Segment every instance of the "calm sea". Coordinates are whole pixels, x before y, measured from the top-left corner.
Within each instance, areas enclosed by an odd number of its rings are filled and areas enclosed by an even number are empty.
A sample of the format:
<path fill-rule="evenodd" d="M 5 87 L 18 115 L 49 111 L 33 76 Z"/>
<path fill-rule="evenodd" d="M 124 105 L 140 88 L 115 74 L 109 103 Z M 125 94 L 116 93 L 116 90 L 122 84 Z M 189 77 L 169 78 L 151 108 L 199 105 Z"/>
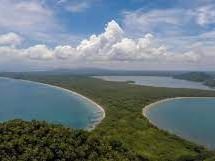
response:
<path fill-rule="evenodd" d="M 211 88 L 206 86 L 201 83 L 189 81 L 184 80 L 174 79 L 171 77 L 153 76 L 95 76 L 95 78 L 98 78 L 109 81 L 132 81 L 136 82 L 134 84 L 142 85 L 147 86 L 160 87 L 177 88 L 187 88 L 196 89 L 211 90 L 215 90 L 215 89 Z"/>
<path fill-rule="evenodd" d="M 169 131 L 184 138 L 206 146 L 211 149 L 215 149 L 215 98 L 184 98 L 182 99 L 172 100 L 164 102 L 157 104 L 152 107 L 148 109 L 146 114 L 149 119 L 157 126 L 162 129 L 168 130 Z"/>
<path fill-rule="evenodd" d="M 69 127 L 78 128 L 87 128 L 97 121 L 101 117 L 102 113 L 96 108 L 94 104 L 90 102 L 79 96 L 72 94 L 69 92 L 44 85 L 40 84 L 11 79 L 0 78 L 0 121 L 4 121 L 14 119 L 32 120 L 33 119 L 41 120 L 45 120 L 52 123 L 62 124 Z"/>

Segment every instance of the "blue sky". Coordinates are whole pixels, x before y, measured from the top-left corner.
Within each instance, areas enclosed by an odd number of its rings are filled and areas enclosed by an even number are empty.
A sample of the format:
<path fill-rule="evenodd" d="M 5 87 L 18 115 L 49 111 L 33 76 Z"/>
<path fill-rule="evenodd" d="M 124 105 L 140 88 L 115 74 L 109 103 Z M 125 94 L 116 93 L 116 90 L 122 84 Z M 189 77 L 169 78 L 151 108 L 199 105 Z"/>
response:
<path fill-rule="evenodd" d="M 117 0 L 117 2 L 114 0 L 84 0 L 80 1 L 74 0 L 61 1 L 57 0 L 55 1 L 45 0 L 45 4 L 49 7 L 56 11 L 55 12 L 56 17 L 60 23 L 62 23 L 67 31 L 74 34 L 78 34 L 83 35 L 81 34 L 89 35 L 93 33 L 98 34 L 102 32 L 105 24 L 110 21 L 114 19 L 120 24 L 123 25 L 123 13 L 127 11 L 130 12 L 135 12 L 139 10 L 140 12 L 145 13 L 152 11 L 161 10 L 163 11 L 168 10 L 179 10 L 177 9 L 186 10 L 191 10 L 196 8 L 213 4 L 213 1 L 201 0 L 191 0 L 187 1 L 181 0 L 124 0 Z M 193 35 L 203 32 L 208 31 L 214 28 L 214 24 L 208 24 L 203 27 L 198 25 L 191 21 L 188 25 L 180 28 L 187 34 Z M 163 32 L 158 29 L 153 32 Z M 69 6 L 73 6 L 73 9 L 69 9 Z M 180 18 L 185 18 L 184 16 Z"/>
<path fill-rule="evenodd" d="M 98 67 L 119 69 L 167 70 L 165 69 L 180 70 L 215 70 L 214 64 L 215 60 L 215 0 L 121 0 L 21 0 L 0 0 L 0 66 L 2 70 L 43 70 L 57 68 Z"/>
<path fill-rule="evenodd" d="M 54 11 L 54 15 L 55 15 L 58 22 L 64 26 L 64 31 L 70 33 L 80 35 L 90 35 L 94 33 L 98 34 L 102 32 L 106 23 L 114 19 L 121 25 L 123 25 L 124 12 L 135 12 L 139 11 L 143 13 L 147 13 L 147 12 L 159 10 L 163 11 L 168 10 L 190 10 L 204 6 L 213 5 L 213 1 L 201 0 L 192 0 L 188 1 L 180 0 L 123 0 L 117 0 L 117 2 L 114 0 L 67 0 L 63 1 L 55 0 L 46 0 L 42 2 L 46 5 L 45 6 Z M 214 28 L 214 24 L 208 24 L 204 26 L 200 26 L 194 22 L 190 22 L 185 26 L 180 26 L 181 30 L 186 34 L 193 35 L 203 32 L 209 31 Z M 163 29 L 158 29 L 153 32 L 161 33 Z M 180 18 L 185 18 L 184 16 Z"/>

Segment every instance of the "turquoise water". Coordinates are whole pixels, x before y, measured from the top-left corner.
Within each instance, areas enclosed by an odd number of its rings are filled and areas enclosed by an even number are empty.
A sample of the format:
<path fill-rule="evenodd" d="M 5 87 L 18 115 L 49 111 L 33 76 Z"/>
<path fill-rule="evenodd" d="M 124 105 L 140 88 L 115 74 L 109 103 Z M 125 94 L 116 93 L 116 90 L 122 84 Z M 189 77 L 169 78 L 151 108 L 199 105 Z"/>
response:
<path fill-rule="evenodd" d="M 36 119 L 37 120 L 45 120 L 52 123 L 62 124 L 69 127 L 78 128 L 87 128 L 97 121 L 101 118 L 102 112 L 92 103 L 81 97 L 76 95 L 69 92 L 45 85 L 23 81 L 11 79 L 0 78 L 0 121 L 4 121 L 19 118 L 19 119 L 28 120 Z"/>
<path fill-rule="evenodd" d="M 109 81 L 132 81 L 136 82 L 134 84 L 142 85 L 147 86 L 160 87 L 177 88 L 187 88 L 196 89 L 211 90 L 215 90 L 214 88 L 211 88 L 206 86 L 201 83 L 189 81 L 183 80 L 175 79 L 171 77 L 155 76 L 96 76 L 94 77 Z"/>
<path fill-rule="evenodd" d="M 167 130 L 184 138 L 206 146 L 211 149 L 215 149 L 215 98 L 186 98 L 182 99 L 172 100 L 157 104 L 147 110 L 146 116 L 157 126 L 162 129 Z"/>

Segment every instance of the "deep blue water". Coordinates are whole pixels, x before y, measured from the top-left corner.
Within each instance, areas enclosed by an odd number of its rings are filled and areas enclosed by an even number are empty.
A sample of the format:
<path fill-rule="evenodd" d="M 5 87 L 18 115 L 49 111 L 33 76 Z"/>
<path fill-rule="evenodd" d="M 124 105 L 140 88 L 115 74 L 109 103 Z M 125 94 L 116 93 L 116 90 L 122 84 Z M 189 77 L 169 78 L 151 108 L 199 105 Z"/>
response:
<path fill-rule="evenodd" d="M 102 114 L 94 104 L 81 97 L 66 91 L 58 89 L 44 85 L 23 81 L 11 79 L 0 78 L 0 121 L 4 121 L 19 118 L 19 119 L 28 120 L 36 119 L 37 120 L 45 120 L 52 123 L 62 124 L 69 127 L 78 128 L 86 128 L 92 125 L 93 121 L 98 120 Z"/>
<path fill-rule="evenodd" d="M 146 113 L 148 118 L 157 126 L 162 129 L 167 130 L 184 138 L 190 140 L 208 147 L 208 148 L 215 149 L 215 98 L 185 98 L 183 99 L 171 100 L 157 104 L 150 108 Z"/>
<path fill-rule="evenodd" d="M 214 88 L 211 88 L 206 86 L 201 83 L 190 81 L 183 80 L 177 79 L 172 78 L 172 77 L 154 76 L 96 76 L 94 77 L 109 81 L 132 81 L 136 82 L 134 84 L 142 85 L 147 86 L 160 87 L 177 88 L 187 88 L 196 89 L 211 90 L 215 90 Z"/>

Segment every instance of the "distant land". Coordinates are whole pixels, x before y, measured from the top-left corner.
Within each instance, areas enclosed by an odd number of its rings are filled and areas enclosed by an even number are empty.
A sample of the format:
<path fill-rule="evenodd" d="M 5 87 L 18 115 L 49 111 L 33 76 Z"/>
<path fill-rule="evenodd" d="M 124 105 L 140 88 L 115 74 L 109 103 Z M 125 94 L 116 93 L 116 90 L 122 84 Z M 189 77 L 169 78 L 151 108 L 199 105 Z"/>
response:
<path fill-rule="evenodd" d="M 197 82 L 201 82 L 205 85 L 211 87 L 215 87 L 215 77 L 214 75 L 203 72 L 189 72 L 185 73 L 173 76 L 173 78 L 178 79 L 193 81 Z"/>
<path fill-rule="evenodd" d="M 144 70 L 114 70 L 110 69 L 94 68 L 75 68 L 73 69 L 59 69 L 44 71 L 39 71 L 19 72 L 0 72 L 0 76 L 6 77 L 10 77 L 11 76 L 14 78 L 18 79 L 22 77 L 27 75 L 32 76 L 30 75 L 51 76 L 56 76 L 54 75 L 61 76 L 69 76 L 67 75 L 74 76 L 155 76 L 172 77 L 172 78 L 185 80 L 197 82 L 201 82 L 205 85 L 211 87 L 215 87 L 215 72 L 211 71 L 174 71 Z"/>
<path fill-rule="evenodd" d="M 82 76 L 161 76 L 172 77 L 176 79 L 189 80 L 187 81 L 201 82 L 205 85 L 211 87 L 215 87 L 215 72 L 209 71 L 199 72 L 201 71 L 165 71 L 145 70 L 113 70 L 109 69 L 93 68 L 77 68 L 75 69 L 59 69 L 48 71 L 33 72 L 35 73 L 33 74 L 58 75 L 63 75 Z M 25 74 L 27 73 L 22 73 Z"/>
<path fill-rule="evenodd" d="M 67 69 L 61 68 L 59 69 L 50 70 L 44 71 L 35 71 L 17 72 L 13 72 L 1 71 L 0 74 L 3 75 L 24 75 L 28 74 L 49 75 L 63 75 L 82 76 L 178 76 L 187 73 L 197 73 L 200 71 L 189 71 L 177 70 L 173 71 L 169 70 L 161 70 L 163 71 L 155 70 L 118 70 L 99 68 L 79 68 Z M 214 76 L 215 78 L 215 72 L 209 71 L 199 72 L 201 73 L 207 73 Z"/>
<path fill-rule="evenodd" d="M 206 73 L 202 72 L 188 72 L 183 74 L 177 75 L 175 75 L 174 78 L 180 79 L 193 81 L 198 82 L 203 82 L 210 79 L 212 79 L 214 78 L 210 75 Z"/>
<path fill-rule="evenodd" d="M 27 74 L 49 75 L 64 75 L 81 76 L 171 76 L 177 74 L 182 74 L 185 72 L 183 71 L 165 71 L 141 70 L 114 70 L 110 69 L 92 68 L 75 68 L 73 69 L 59 69 L 44 71 L 38 71 L 20 72 L 0 72 L 1 74 L 6 75 L 23 75 Z"/>

